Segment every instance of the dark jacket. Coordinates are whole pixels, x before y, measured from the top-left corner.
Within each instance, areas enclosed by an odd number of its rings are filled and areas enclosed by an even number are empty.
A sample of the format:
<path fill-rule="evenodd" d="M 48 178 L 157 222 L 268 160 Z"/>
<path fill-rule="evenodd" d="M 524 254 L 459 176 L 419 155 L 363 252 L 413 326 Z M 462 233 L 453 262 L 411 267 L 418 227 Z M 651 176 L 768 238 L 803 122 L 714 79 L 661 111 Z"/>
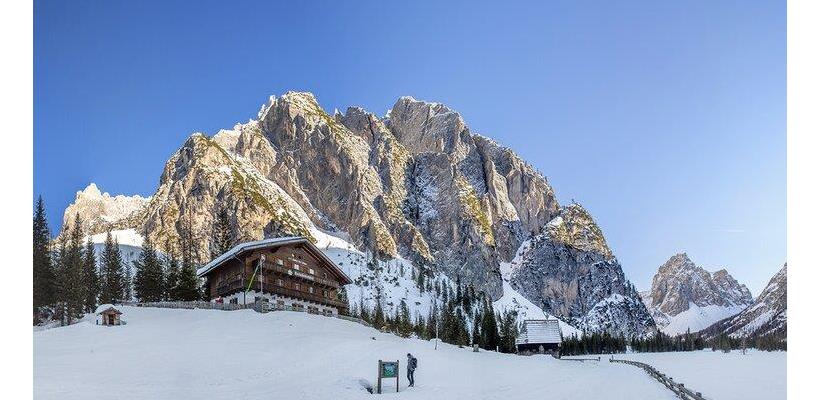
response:
<path fill-rule="evenodd" d="M 412 371 L 416 369 L 417 365 L 417 360 L 416 358 L 412 356 L 408 356 L 408 366 L 407 368 Z"/>

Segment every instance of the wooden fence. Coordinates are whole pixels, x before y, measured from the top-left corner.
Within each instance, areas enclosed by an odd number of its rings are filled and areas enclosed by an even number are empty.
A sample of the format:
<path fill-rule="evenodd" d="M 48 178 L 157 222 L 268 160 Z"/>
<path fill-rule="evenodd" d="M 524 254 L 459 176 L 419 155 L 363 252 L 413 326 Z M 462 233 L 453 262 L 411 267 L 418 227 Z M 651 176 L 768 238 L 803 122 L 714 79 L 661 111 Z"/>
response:
<path fill-rule="evenodd" d="M 161 302 L 130 302 L 122 303 L 122 305 L 140 307 L 162 308 L 183 309 L 211 309 L 229 311 L 244 309 L 252 309 L 258 312 L 288 311 L 303 312 L 337 318 L 357 323 L 365 326 L 372 327 L 367 322 L 361 319 L 344 315 L 336 314 L 337 315 L 312 312 L 308 308 L 300 307 L 294 307 L 276 304 L 268 302 L 257 302 L 245 304 L 218 303 L 206 301 L 163 301 Z"/>
<path fill-rule="evenodd" d="M 695 392 L 685 387 L 683 383 L 676 383 L 673 378 L 665 375 L 650 365 L 643 363 L 629 360 L 625 360 L 610 358 L 610 362 L 629 364 L 643 369 L 651 376 L 676 394 L 680 398 L 684 400 L 706 400 L 700 392 Z"/>

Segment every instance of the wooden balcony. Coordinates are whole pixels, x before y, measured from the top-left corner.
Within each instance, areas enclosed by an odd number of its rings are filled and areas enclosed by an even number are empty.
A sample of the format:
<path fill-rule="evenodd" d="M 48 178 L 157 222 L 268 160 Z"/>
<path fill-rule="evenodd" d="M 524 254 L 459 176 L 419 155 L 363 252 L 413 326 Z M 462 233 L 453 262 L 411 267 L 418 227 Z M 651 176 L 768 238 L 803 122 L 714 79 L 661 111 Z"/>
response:
<path fill-rule="evenodd" d="M 297 278 L 307 282 L 311 282 L 328 288 L 335 289 L 339 289 L 339 284 L 335 281 L 319 277 L 308 273 L 309 272 L 294 269 L 268 262 L 265 262 L 261 276 L 265 277 L 279 274 L 293 278 Z"/>
<path fill-rule="evenodd" d="M 295 299 L 308 301 L 331 306 L 346 310 L 348 305 L 336 298 L 326 297 L 319 294 L 285 287 L 268 282 L 263 283 L 255 279 L 253 283 L 250 285 L 250 289 L 267 293 L 290 297 Z M 243 283 L 241 279 L 235 279 L 220 285 L 216 288 L 216 293 L 211 294 L 218 296 L 227 296 L 231 294 L 244 291 L 248 288 L 247 282 Z"/>

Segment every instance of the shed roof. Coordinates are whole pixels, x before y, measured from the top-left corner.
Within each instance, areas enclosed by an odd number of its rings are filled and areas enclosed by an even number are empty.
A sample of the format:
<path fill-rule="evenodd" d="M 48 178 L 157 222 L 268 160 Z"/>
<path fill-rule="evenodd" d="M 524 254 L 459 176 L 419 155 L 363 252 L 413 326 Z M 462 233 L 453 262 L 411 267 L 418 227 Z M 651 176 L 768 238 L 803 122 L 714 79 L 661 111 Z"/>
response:
<path fill-rule="evenodd" d="M 107 314 L 109 313 L 122 314 L 122 312 L 115 308 L 113 305 L 109 304 L 105 304 L 98 306 L 96 310 L 95 309 L 95 314 L 101 314 L 105 313 Z"/>
<path fill-rule="evenodd" d="M 546 320 L 527 320 L 523 321 L 523 325 L 520 334 L 516 340 L 516 344 L 546 344 L 561 343 L 562 337 L 558 319 L 548 319 Z"/>
<path fill-rule="evenodd" d="M 230 259 L 248 251 L 271 248 L 293 244 L 303 244 L 315 255 L 330 265 L 341 278 L 344 284 L 352 283 L 352 280 L 329 258 L 309 240 L 304 237 L 291 236 L 287 237 L 272 238 L 255 241 L 246 242 L 238 244 L 226 252 L 216 258 L 201 268 L 197 270 L 197 275 L 201 277 L 209 273 Z"/>

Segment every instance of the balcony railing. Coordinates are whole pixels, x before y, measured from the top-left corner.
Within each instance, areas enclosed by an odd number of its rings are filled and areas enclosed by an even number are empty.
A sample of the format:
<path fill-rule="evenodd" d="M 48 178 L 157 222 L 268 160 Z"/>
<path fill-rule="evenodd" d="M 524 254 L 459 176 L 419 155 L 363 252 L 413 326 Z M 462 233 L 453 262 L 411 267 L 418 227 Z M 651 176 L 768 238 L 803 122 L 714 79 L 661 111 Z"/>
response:
<path fill-rule="evenodd" d="M 341 308 L 347 308 L 347 304 L 335 298 L 327 297 L 305 291 L 297 290 L 270 283 L 263 284 L 256 280 L 250 285 L 250 289 L 291 297 L 292 298 L 305 300 Z M 243 291 L 247 289 L 247 283 L 243 283 L 241 279 L 236 279 L 217 286 L 215 295 L 220 296 L 226 296 L 234 293 Z"/>

